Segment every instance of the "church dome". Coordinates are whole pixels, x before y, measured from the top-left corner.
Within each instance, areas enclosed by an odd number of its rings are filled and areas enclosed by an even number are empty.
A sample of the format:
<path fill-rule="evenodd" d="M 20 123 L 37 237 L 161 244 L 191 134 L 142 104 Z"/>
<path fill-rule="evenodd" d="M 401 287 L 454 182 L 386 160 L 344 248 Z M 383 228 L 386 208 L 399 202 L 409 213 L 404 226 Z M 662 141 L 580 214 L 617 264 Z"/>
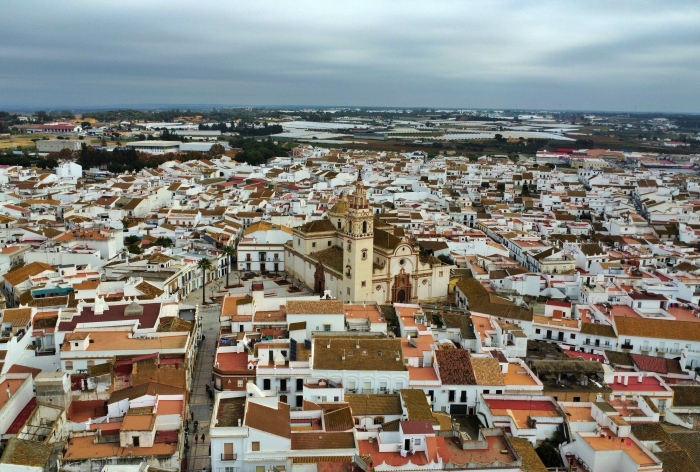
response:
<path fill-rule="evenodd" d="M 339 200 L 333 205 L 329 211 L 329 215 L 338 216 L 344 216 L 348 211 L 349 207 L 349 203 L 347 198 L 344 193 Z"/>
<path fill-rule="evenodd" d="M 143 313 L 143 307 L 135 301 L 132 301 L 126 308 L 124 312 L 124 316 L 141 316 Z"/>

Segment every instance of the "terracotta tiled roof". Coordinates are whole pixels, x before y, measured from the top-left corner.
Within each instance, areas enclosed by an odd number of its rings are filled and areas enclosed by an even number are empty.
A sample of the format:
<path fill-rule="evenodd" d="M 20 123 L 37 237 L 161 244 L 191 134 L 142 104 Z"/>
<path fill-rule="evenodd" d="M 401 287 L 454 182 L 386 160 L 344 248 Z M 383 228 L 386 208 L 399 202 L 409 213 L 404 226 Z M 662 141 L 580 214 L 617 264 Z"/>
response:
<path fill-rule="evenodd" d="M 329 248 L 310 254 L 310 258 L 317 260 L 322 263 L 326 267 L 330 268 L 342 274 L 343 270 L 343 250 L 338 247 L 334 246 Z"/>
<path fill-rule="evenodd" d="M 532 445 L 527 439 L 510 436 L 509 439 L 513 447 L 521 458 L 522 461 L 521 472 L 547 472 L 547 467 L 545 466 Z"/>
<path fill-rule="evenodd" d="M 487 314 L 493 316 L 526 321 L 532 321 L 533 317 L 533 311 L 516 305 L 512 302 L 487 291 L 482 285 L 479 280 L 472 278 L 463 279 L 457 283 L 457 288 L 467 297 L 470 310 L 476 312 Z"/>
<path fill-rule="evenodd" d="M 438 420 L 433 415 L 432 408 L 428 401 L 428 400 L 424 391 L 419 389 L 402 389 L 400 392 L 402 403 L 406 410 L 409 420 L 427 420 L 434 424 L 439 424 Z"/>
<path fill-rule="evenodd" d="M 471 358 L 471 362 L 477 385 L 487 385 L 500 386 L 505 385 L 504 375 L 503 374 L 498 360 L 494 358 Z"/>
<path fill-rule="evenodd" d="M 379 371 L 406 371 L 404 363 L 400 339 L 366 339 L 330 338 L 315 338 L 313 349 L 313 369 Z"/>
<path fill-rule="evenodd" d="M 311 221 L 297 228 L 299 232 L 307 234 L 323 232 L 335 232 L 336 228 L 329 219 L 325 218 L 324 219 Z"/>
<path fill-rule="evenodd" d="M 164 318 L 161 318 L 156 332 L 189 332 L 192 330 L 193 324 L 191 321 L 184 320 L 180 318 L 176 317 L 168 317 Z"/>
<path fill-rule="evenodd" d="M 353 432 L 318 432 L 312 431 L 310 432 L 296 433 L 291 436 L 291 450 L 297 450 L 335 449 L 351 449 L 356 448 Z"/>
<path fill-rule="evenodd" d="M 585 334 L 604 337 L 616 338 L 615 332 L 612 326 L 603 324 L 593 323 L 582 323 L 581 328 L 581 334 Z"/>
<path fill-rule="evenodd" d="M 700 323 L 688 321 L 666 320 L 660 320 L 648 318 L 635 318 L 620 316 L 615 316 L 614 321 L 617 333 L 620 337 L 627 336 L 633 336 L 646 338 L 663 339 L 669 339 L 689 341 L 700 341 Z"/>
<path fill-rule="evenodd" d="M 139 297 L 139 299 L 153 299 L 163 294 L 164 292 L 163 290 L 147 282 L 143 281 L 134 287 L 145 295 Z"/>
<path fill-rule="evenodd" d="M 291 438 L 290 413 L 290 408 L 288 404 L 279 402 L 277 408 L 272 408 L 253 402 L 248 402 L 246 410 L 244 424 L 249 427 L 275 435 L 287 438 Z"/>
<path fill-rule="evenodd" d="M 13 327 L 22 327 L 26 326 L 29 322 L 31 317 L 32 309 L 30 308 L 15 308 L 11 309 L 4 309 L 2 316 L 2 323 L 11 323 Z"/>
<path fill-rule="evenodd" d="M 401 239 L 386 231 L 376 228 L 375 227 L 374 232 L 373 241 L 374 245 L 380 247 L 384 249 L 392 250 L 396 248 L 400 243 Z"/>
<path fill-rule="evenodd" d="M 679 407 L 695 407 L 700 406 L 700 386 L 696 386 L 676 385 L 678 386 L 670 386 L 674 392 L 674 398 L 673 405 Z"/>
<path fill-rule="evenodd" d="M 653 372 L 661 374 L 667 374 L 671 371 L 675 373 L 679 373 L 680 367 L 673 364 L 678 364 L 678 361 L 674 359 L 667 359 L 658 357 L 635 354 L 630 354 L 631 359 L 640 371 Z"/>
<path fill-rule="evenodd" d="M 468 351 L 461 349 L 445 349 L 435 351 L 435 356 L 441 381 L 443 385 L 476 385 L 476 380 Z"/>
<path fill-rule="evenodd" d="M 127 398 L 130 399 L 138 398 L 145 395 L 170 395 L 185 394 L 185 389 L 154 382 L 150 382 L 119 390 L 113 392 L 107 404 L 111 404 Z"/>
<path fill-rule="evenodd" d="M 344 314 L 344 305 L 342 301 L 338 300 L 306 300 L 302 301 L 290 300 L 287 303 L 287 314 Z"/>
<path fill-rule="evenodd" d="M 20 439 L 12 437 L 9 441 L 0 460 L 0 463 L 22 466 L 31 466 L 40 468 L 47 466 L 53 449 L 54 444 L 47 444 L 42 442 Z"/>
<path fill-rule="evenodd" d="M 50 265 L 39 262 L 32 262 L 9 272 L 4 275 L 4 279 L 13 286 L 15 286 L 29 279 L 29 277 L 39 274 L 47 270 L 53 271 L 55 269 Z"/>
<path fill-rule="evenodd" d="M 353 416 L 373 415 L 401 415 L 402 411 L 400 394 L 345 394 L 345 400 L 349 403 Z"/>
<path fill-rule="evenodd" d="M 345 407 L 324 414 L 324 423 L 326 431 L 346 431 L 354 429 L 354 422 L 350 408 Z"/>

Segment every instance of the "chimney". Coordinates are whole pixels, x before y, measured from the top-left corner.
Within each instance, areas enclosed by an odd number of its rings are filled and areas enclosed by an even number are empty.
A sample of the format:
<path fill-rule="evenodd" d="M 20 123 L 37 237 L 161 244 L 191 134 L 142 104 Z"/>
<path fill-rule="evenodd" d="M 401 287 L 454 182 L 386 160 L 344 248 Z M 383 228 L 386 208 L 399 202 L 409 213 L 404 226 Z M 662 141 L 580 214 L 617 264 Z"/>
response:
<path fill-rule="evenodd" d="M 628 375 L 624 377 L 624 385 L 627 386 L 628 384 L 629 377 Z"/>
<path fill-rule="evenodd" d="M 643 375 L 641 372 L 638 376 L 638 383 L 642 383 L 643 379 Z"/>

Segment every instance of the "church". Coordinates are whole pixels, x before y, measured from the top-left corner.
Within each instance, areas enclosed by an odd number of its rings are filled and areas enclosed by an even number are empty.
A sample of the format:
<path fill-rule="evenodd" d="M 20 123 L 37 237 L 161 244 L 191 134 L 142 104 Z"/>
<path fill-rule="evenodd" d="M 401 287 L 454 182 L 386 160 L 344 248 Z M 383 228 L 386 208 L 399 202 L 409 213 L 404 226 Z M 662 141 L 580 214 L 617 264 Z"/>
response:
<path fill-rule="evenodd" d="M 395 235 L 396 228 L 375 218 L 369 207 L 366 192 L 362 182 L 358 179 L 351 194 L 345 195 L 330 209 L 326 218 L 309 222 L 293 230 L 293 238 L 285 244 L 285 268 L 292 276 L 301 280 L 319 294 L 329 291 L 331 296 L 347 302 L 375 301 L 379 303 L 408 303 L 447 297 L 450 274 L 450 267 L 431 255 L 421 256 L 418 246 L 410 244 L 405 238 Z"/>

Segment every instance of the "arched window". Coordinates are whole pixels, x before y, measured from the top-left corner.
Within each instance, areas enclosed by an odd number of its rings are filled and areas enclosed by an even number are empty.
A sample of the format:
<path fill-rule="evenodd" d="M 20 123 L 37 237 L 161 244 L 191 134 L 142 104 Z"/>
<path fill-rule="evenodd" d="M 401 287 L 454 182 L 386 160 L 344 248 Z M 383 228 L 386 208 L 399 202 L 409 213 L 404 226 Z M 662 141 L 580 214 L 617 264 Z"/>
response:
<path fill-rule="evenodd" d="M 367 259 L 367 253 L 368 253 L 367 249 L 362 249 L 362 258 L 363 260 Z"/>
<path fill-rule="evenodd" d="M 367 233 L 367 222 L 365 222 L 367 221 L 363 222 L 362 227 L 362 234 Z"/>
<path fill-rule="evenodd" d="M 342 224 L 340 218 L 337 223 L 337 226 L 339 230 L 342 229 Z"/>

